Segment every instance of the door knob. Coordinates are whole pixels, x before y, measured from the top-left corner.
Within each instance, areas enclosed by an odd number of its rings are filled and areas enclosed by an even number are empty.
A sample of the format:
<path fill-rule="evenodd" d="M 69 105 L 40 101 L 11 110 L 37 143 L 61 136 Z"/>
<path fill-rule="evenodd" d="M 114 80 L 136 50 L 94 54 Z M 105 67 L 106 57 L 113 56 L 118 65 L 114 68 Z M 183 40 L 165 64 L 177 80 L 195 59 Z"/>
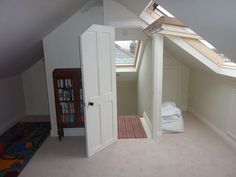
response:
<path fill-rule="evenodd" d="M 92 102 L 88 102 L 89 107 L 90 106 L 93 106 L 95 104 Z"/>

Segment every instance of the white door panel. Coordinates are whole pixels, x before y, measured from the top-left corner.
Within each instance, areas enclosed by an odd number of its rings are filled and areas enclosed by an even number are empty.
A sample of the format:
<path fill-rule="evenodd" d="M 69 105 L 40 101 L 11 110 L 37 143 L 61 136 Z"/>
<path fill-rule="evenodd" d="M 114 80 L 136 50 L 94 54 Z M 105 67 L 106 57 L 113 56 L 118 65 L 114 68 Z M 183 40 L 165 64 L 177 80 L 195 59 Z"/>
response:
<path fill-rule="evenodd" d="M 95 106 L 92 108 L 88 107 L 87 109 L 91 109 L 87 111 L 86 110 L 87 114 L 86 117 L 88 118 L 89 117 L 93 117 L 93 121 L 91 123 L 87 124 L 86 125 L 86 129 L 91 130 L 93 130 L 94 133 L 93 134 L 91 133 L 86 134 L 87 137 L 88 135 L 87 139 L 91 139 L 92 141 L 90 143 L 92 147 L 99 147 L 101 144 L 101 136 L 100 136 L 101 134 L 100 121 L 98 116 L 96 115 L 100 114 L 99 106 Z"/>
<path fill-rule="evenodd" d="M 111 144 L 117 140 L 117 123 L 116 88 L 116 83 L 114 51 L 114 28 L 112 27 L 97 25 L 93 25 L 86 31 L 81 35 L 81 48 L 82 70 L 83 82 L 85 106 L 85 121 L 86 137 L 87 155 L 90 156 L 102 149 Z M 89 106 L 89 102 L 93 104 L 93 106 Z"/>

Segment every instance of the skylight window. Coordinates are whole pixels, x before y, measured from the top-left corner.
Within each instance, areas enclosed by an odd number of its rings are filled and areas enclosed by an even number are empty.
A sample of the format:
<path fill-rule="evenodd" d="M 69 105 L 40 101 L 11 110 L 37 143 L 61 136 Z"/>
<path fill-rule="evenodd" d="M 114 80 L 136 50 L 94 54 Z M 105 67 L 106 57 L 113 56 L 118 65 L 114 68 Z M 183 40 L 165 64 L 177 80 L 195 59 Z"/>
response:
<path fill-rule="evenodd" d="M 156 8 L 158 10 L 165 15 L 165 16 L 174 18 L 176 16 L 174 16 L 169 12 L 161 6 L 159 5 L 157 5 Z M 155 3 L 154 2 L 154 4 L 155 4 Z"/>
<path fill-rule="evenodd" d="M 222 53 L 220 52 L 212 45 L 207 41 L 203 39 L 200 39 L 202 40 L 198 40 L 201 42 L 210 49 L 217 53 L 219 55 L 224 59 L 224 62 L 228 64 L 233 63 L 234 67 L 235 65 L 235 63 L 229 58 Z"/>
<path fill-rule="evenodd" d="M 165 16 L 168 17 L 174 18 L 174 15 L 173 15 L 168 11 L 161 6 L 154 2 L 155 1 L 150 1 L 150 3 L 148 5 L 141 14 L 140 17 L 141 18 L 148 24 L 151 24 L 161 17 Z"/>
<path fill-rule="evenodd" d="M 213 50 L 216 49 L 216 48 L 207 41 L 202 39 L 202 40 L 199 41 L 202 42 L 204 45 Z"/>
<path fill-rule="evenodd" d="M 116 66 L 119 67 L 134 67 L 136 66 L 138 51 L 139 53 L 140 41 L 138 40 L 126 40 L 124 41 L 115 41 L 115 52 Z"/>
<path fill-rule="evenodd" d="M 214 46 L 207 41 L 203 39 L 196 33 L 190 28 L 184 25 L 183 26 L 179 25 L 174 24 L 176 23 L 171 24 L 171 19 L 175 20 L 179 20 L 177 18 L 161 6 L 152 0 L 151 0 L 140 16 L 149 26 L 145 29 L 147 33 L 152 34 L 150 33 L 156 32 L 155 30 L 159 28 L 159 33 L 169 35 L 173 35 L 181 37 L 189 37 L 199 41 L 200 43 L 199 45 L 198 43 L 194 44 L 190 44 L 193 45 L 199 49 L 204 53 L 207 53 L 207 55 L 210 55 L 209 53 L 211 53 L 210 59 L 211 57 L 212 59 L 212 55 L 218 58 L 213 61 L 217 61 L 216 60 L 220 63 L 224 62 L 223 63 L 223 65 L 232 66 L 236 67 L 236 62 L 226 56 L 222 53 L 217 50 Z M 161 29 L 158 25 L 161 25 L 157 23 L 155 24 L 160 18 L 169 20 L 170 24 L 164 22 L 160 20 L 160 23 L 162 23 Z M 204 47 L 204 46 L 208 48 L 210 50 L 214 52 L 214 54 L 212 53 L 207 51 Z"/>

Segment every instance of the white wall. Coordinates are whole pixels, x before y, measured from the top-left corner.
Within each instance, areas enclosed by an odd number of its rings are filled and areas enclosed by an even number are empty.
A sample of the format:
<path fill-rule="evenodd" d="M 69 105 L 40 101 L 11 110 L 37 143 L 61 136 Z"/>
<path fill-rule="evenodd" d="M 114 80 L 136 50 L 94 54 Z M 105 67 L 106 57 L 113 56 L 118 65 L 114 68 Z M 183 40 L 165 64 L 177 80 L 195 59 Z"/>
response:
<path fill-rule="evenodd" d="M 137 82 L 135 81 L 118 81 L 117 84 L 117 111 L 118 115 L 137 115 Z"/>
<path fill-rule="evenodd" d="M 204 120 L 210 125 L 216 128 L 225 134 L 226 134 L 228 130 L 228 123 L 230 118 L 231 110 L 231 106 L 233 106 L 232 111 L 235 109 L 236 105 L 232 105 L 231 105 L 232 99 L 231 101 L 232 96 L 236 93 L 236 80 L 228 77 L 223 77 L 219 75 L 204 72 L 200 71 L 191 71 L 190 76 L 190 80 L 189 103 L 189 110 L 191 111 L 200 118 Z M 235 119 L 236 115 L 232 115 L 233 119 Z M 236 128 L 236 125 L 233 126 Z"/>
<path fill-rule="evenodd" d="M 138 112 L 141 116 L 145 112 L 150 120 L 151 123 L 152 121 L 152 112 L 153 88 L 153 72 L 152 67 L 153 69 L 152 52 L 152 43 L 151 39 L 147 41 L 144 51 L 138 75 L 137 84 L 138 105 Z"/>
<path fill-rule="evenodd" d="M 106 25 L 110 25 L 116 27 L 137 27 L 144 28 L 148 25 L 143 21 L 137 16 L 129 10 L 127 8 L 116 1 L 112 0 L 103 0 L 104 14 L 104 24 Z M 144 6 L 143 8 L 145 8 Z"/>
<path fill-rule="evenodd" d="M 0 80 L 0 129 L 0 133 L 2 133 L 13 125 L 26 114 L 25 111 L 25 105 L 23 87 L 22 81 L 20 76 L 17 76 L 9 78 Z"/>
<path fill-rule="evenodd" d="M 47 89 L 45 64 L 43 60 L 44 59 L 41 59 L 23 73 L 22 76 L 24 91 L 25 100 L 26 110 L 27 115 L 49 115 L 49 111 L 48 98 Z"/>
<path fill-rule="evenodd" d="M 152 0 L 116 0 L 118 1 L 129 9 L 131 10 L 129 11 L 131 11 L 138 16 L 139 16 L 150 2 Z"/>
<path fill-rule="evenodd" d="M 80 35 L 89 27 L 93 24 L 103 24 L 104 19 L 103 16 L 103 10 L 102 6 L 93 6 L 95 7 L 80 10 L 73 16 L 44 38 L 43 42 L 44 46 L 44 52 L 46 69 L 48 92 L 50 113 L 52 128 L 51 135 L 55 137 L 57 133 L 56 116 L 54 99 L 53 82 L 52 73 L 55 68 L 75 68 L 80 67 L 80 60 L 79 39 Z M 82 130 L 80 129 L 69 129 L 65 131 L 65 135 L 79 135 Z"/>
<path fill-rule="evenodd" d="M 116 28 L 115 31 L 115 40 L 138 40 L 145 41 L 147 38 L 147 36 L 144 31 L 138 28 Z"/>
<path fill-rule="evenodd" d="M 176 103 L 177 107 L 179 107 L 182 111 L 186 111 L 188 106 L 188 101 L 189 81 L 189 73 L 190 71 L 188 67 L 187 67 L 177 59 L 176 58 L 172 53 L 166 50 L 164 51 L 163 72 L 163 93 L 162 98 L 163 102 L 168 101 L 172 101 Z"/>

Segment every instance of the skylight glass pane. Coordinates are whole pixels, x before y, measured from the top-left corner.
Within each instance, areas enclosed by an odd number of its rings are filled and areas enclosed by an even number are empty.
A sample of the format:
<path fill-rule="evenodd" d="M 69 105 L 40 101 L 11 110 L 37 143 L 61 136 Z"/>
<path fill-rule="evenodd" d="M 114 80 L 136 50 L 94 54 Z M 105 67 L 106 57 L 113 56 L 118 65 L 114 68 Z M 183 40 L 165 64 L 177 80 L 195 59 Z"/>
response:
<path fill-rule="evenodd" d="M 202 40 L 198 40 L 201 42 L 210 49 L 212 50 L 223 58 L 225 63 L 235 63 L 233 61 L 222 53 L 217 50 L 214 46 L 207 41 L 203 39 Z"/>
<path fill-rule="evenodd" d="M 136 60 L 136 56 L 138 51 L 139 41 L 137 40 L 127 40 L 125 41 L 115 41 L 115 49 L 116 65 L 125 66 L 135 66 Z"/>
<path fill-rule="evenodd" d="M 163 6 L 158 5 L 157 8 L 158 10 L 164 14 L 169 17 L 174 17 L 172 14 L 162 7 Z"/>
<path fill-rule="evenodd" d="M 205 40 L 200 40 L 201 42 L 209 48 L 212 49 L 217 49 L 207 41 Z"/>

